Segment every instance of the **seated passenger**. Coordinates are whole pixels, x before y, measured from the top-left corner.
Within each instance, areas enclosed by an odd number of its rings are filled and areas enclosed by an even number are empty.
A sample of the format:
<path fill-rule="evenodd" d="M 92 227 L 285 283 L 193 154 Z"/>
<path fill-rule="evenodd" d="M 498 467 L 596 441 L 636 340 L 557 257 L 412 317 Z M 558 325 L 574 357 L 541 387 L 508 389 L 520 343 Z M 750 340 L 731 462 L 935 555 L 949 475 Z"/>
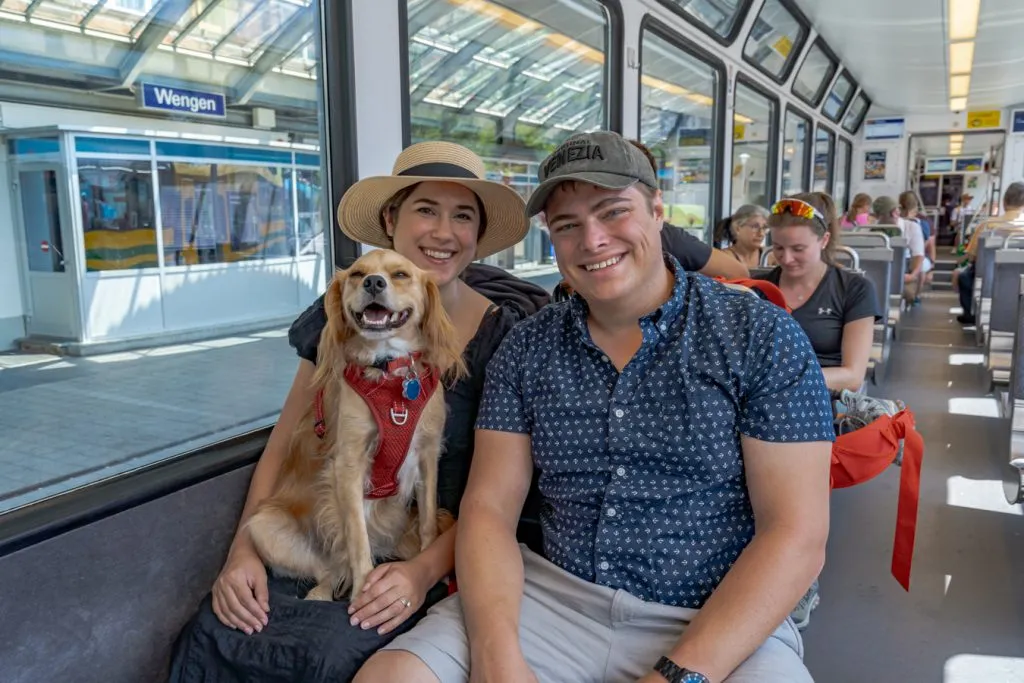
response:
<path fill-rule="evenodd" d="M 974 230 L 966 249 L 966 256 L 969 262 L 965 267 L 957 270 L 954 274 L 954 280 L 963 312 L 956 319 L 963 325 L 975 325 L 976 321 L 973 309 L 973 287 L 975 275 L 975 262 L 980 241 L 984 234 L 996 228 L 1013 231 L 1024 230 L 1024 182 L 1017 181 L 1008 186 L 1003 196 L 1004 211 L 1002 215 L 984 221 Z"/>
<path fill-rule="evenodd" d="M 540 185 L 529 200 L 530 214 L 545 210 L 560 270 L 575 292 L 570 300 L 547 307 L 512 330 L 490 364 L 477 424 L 477 449 L 461 511 L 457 558 L 459 593 L 432 607 L 423 621 L 375 655 L 357 676 L 357 682 L 511 682 L 650 681 L 802 683 L 812 680 L 801 659 L 801 638 L 786 616 L 822 566 L 828 529 L 830 443 L 834 438 L 828 394 L 807 337 L 780 307 L 684 271 L 659 245 L 663 206 L 656 177 L 635 147 L 613 132 L 575 134 L 540 165 Z M 539 473 L 546 558 L 516 546 L 515 524 L 536 467 Z"/>
<path fill-rule="evenodd" d="M 872 221 L 870 213 L 872 201 L 870 195 L 863 193 L 858 193 L 854 198 L 848 211 L 842 218 L 841 227 L 845 229 L 852 229 L 865 226 L 870 225 Z"/>
<path fill-rule="evenodd" d="M 428 607 L 448 593 L 442 581 L 454 568 L 454 529 L 444 534 L 412 561 L 379 564 L 370 575 L 368 590 L 355 601 L 321 602 L 302 599 L 313 583 L 270 577 L 243 525 L 274 488 L 293 432 L 313 398 L 310 388 L 326 316 L 322 297 L 293 324 L 288 338 L 301 360 L 290 392 L 254 474 L 230 552 L 211 592 L 179 638 L 172 667 L 171 682 L 297 681 L 342 683 L 349 680 L 371 653 L 422 618 Z M 459 277 L 475 259 L 496 253 L 519 242 L 528 230 L 523 201 L 515 191 L 484 179 L 483 162 L 466 148 L 446 142 L 427 142 L 410 147 L 397 158 L 392 176 L 363 179 L 347 192 L 338 211 L 343 232 L 356 241 L 395 250 L 432 274 L 440 288 L 442 302 L 463 342 L 468 375 L 444 393 L 448 412 L 438 479 L 439 506 L 454 513 L 458 511 L 473 452 L 473 427 L 487 362 L 536 292 L 545 297 L 542 289 L 521 281 L 519 305 L 498 305 L 475 291 Z M 444 166 L 465 169 L 455 177 L 446 177 Z M 399 175 L 413 166 L 413 174 Z"/>
<path fill-rule="evenodd" d="M 793 316 L 807 334 L 824 374 L 826 384 L 834 393 L 846 389 L 857 392 L 863 385 L 873 343 L 874 323 L 879 316 L 876 292 L 871 282 L 861 275 L 836 265 L 833 255 L 839 241 L 834 204 L 826 193 L 810 193 L 779 201 L 773 208 L 769 224 L 771 232 L 773 256 L 779 265 L 763 278 L 779 287 L 792 311 Z"/>
<path fill-rule="evenodd" d="M 764 249 L 764 238 L 767 227 L 768 211 L 759 205 L 742 205 L 731 217 L 722 220 L 716 228 L 717 238 L 730 244 L 724 251 L 741 263 L 748 269 L 759 267 Z"/>
<path fill-rule="evenodd" d="M 926 275 L 931 269 L 932 264 L 928 259 L 925 252 L 925 242 L 921 227 L 918 223 L 902 218 L 898 203 L 889 196 L 880 196 L 873 201 L 873 210 L 877 223 L 881 225 L 894 225 L 899 227 L 903 235 L 907 238 L 909 254 L 908 272 L 904 276 L 903 300 L 908 304 L 916 304 L 919 300 L 919 296 Z"/>

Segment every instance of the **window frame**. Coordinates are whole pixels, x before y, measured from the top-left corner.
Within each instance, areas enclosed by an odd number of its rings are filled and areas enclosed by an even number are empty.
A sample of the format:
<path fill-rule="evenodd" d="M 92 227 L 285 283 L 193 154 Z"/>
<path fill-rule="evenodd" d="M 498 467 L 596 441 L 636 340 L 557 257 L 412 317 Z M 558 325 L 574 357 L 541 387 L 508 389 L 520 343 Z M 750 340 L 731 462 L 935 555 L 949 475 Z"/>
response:
<path fill-rule="evenodd" d="M 730 31 L 725 37 L 721 35 L 689 13 L 672 0 L 658 0 L 659 4 L 674 14 L 680 17 L 718 43 L 724 46 L 729 46 L 735 42 L 741 34 L 749 12 L 754 0 L 740 0 L 735 22 Z"/>
<path fill-rule="evenodd" d="M 858 95 L 859 88 L 859 84 L 850 71 L 841 64 L 837 67 L 838 75 L 834 75 L 833 81 L 827 91 L 826 97 L 821 106 L 821 114 L 828 120 L 840 127 L 843 119 L 846 113 Z M 851 93 L 848 99 L 838 112 L 835 118 L 828 115 L 825 111 L 825 106 L 828 100 L 827 95 L 830 95 L 839 81 L 845 75 L 852 85 Z"/>
<path fill-rule="evenodd" d="M 853 141 L 837 133 L 834 149 L 834 153 L 837 155 L 840 143 L 845 145 L 847 150 L 845 168 L 845 174 L 846 182 L 841 204 L 848 211 L 851 194 L 852 154 L 853 150 Z M 834 164 L 835 168 L 838 169 L 838 164 Z"/>
<path fill-rule="evenodd" d="M 754 68 L 760 73 L 781 86 L 789 80 L 797 63 L 799 56 L 803 50 L 810 35 L 811 29 L 811 23 L 803 12 L 790 0 L 777 0 L 793 17 L 804 29 L 803 37 L 792 48 L 792 57 L 788 59 L 780 75 L 773 74 L 759 63 L 750 58 L 745 52 L 746 40 L 740 51 L 743 60 Z M 758 9 L 758 16 L 765 5 L 763 3 Z M 749 31 L 746 35 L 749 40 Z"/>
<path fill-rule="evenodd" d="M 816 160 L 817 153 L 818 131 L 824 131 L 829 137 L 829 150 L 826 168 L 827 172 L 825 192 L 832 196 L 834 188 L 834 174 L 836 145 L 838 136 L 835 131 L 832 130 L 827 126 L 819 122 L 815 126 L 812 149 L 813 149 L 812 157 L 811 176 L 809 187 L 809 192 L 814 192 L 814 179 L 813 165 Z"/>
<path fill-rule="evenodd" d="M 705 242 L 709 245 L 713 244 L 714 227 L 721 218 L 723 201 L 721 190 L 722 184 L 721 177 L 724 161 L 724 135 L 727 122 L 725 102 L 727 97 L 727 70 L 725 62 L 719 56 L 680 34 L 670 26 L 650 14 L 645 14 L 639 29 L 637 72 L 640 79 L 643 74 L 643 40 L 645 32 L 649 30 L 660 38 L 711 68 L 717 75 L 717 83 L 714 89 L 714 102 L 712 116 L 715 128 L 713 138 L 710 144 L 712 150 L 711 159 L 713 166 L 709 184 L 709 194 L 711 198 L 705 231 Z M 637 99 L 637 122 L 642 121 L 643 100 L 641 83 Z M 639 128 L 637 134 L 638 139 L 640 135 Z"/>
<path fill-rule="evenodd" d="M 792 104 L 786 104 L 786 115 L 791 113 L 795 116 L 804 119 L 809 131 L 808 144 L 805 145 L 801 183 L 805 192 L 810 191 L 812 176 L 813 150 L 814 142 L 813 129 L 814 121 L 810 114 L 805 113 Z M 779 148 L 782 152 L 780 156 L 780 167 L 785 161 L 784 149 L 786 144 L 785 137 L 785 118 L 780 122 Z M 783 175 L 780 169 L 779 182 L 779 197 L 783 196 L 781 185 Z"/>
<path fill-rule="evenodd" d="M 851 135 L 855 135 L 859 132 L 867 118 L 867 115 L 872 105 L 872 100 L 862 89 L 858 92 L 855 92 L 854 98 L 851 99 L 850 107 L 858 97 L 863 96 L 866 103 L 867 103 L 859 120 L 853 130 L 847 128 L 844 124 L 847 111 L 843 116 L 838 126 Z"/>
<path fill-rule="evenodd" d="M 821 106 L 824 97 L 835 80 L 837 72 L 841 64 L 838 58 L 825 42 L 823 38 L 819 35 L 807 50 L 794 76 L 790 89 L 793 95 L 799 100 L 817 111 Z M 808 58 L 815 47 L 820 48 L 823 53 L 832 63 L 832 69 L 830 74 L 822 80 L 812 100 L 805 99 L 796 89 L 800 71 L 806 64 Z"/>
<path fill-rule="evenodd" d="M 773 106 L 771 118 L 769 123 L 768 144 L 769 151 L 768 168 L 766 183 L 769 193 L 767 198 L 769 206 L 775 203 L 778 197 L 779 189 L 780 172 L 779 145 L 771 142 L 779 140 L 782 121 L 782 108 L 780 99 L 769 90 L 749 76 L 742 72 L 737 72 L 736 86 L 742 85 L 754 91 L 772 102 Z M 738 87 L 733 88 L 733 113 L 736 114 L 736 101 L 738 94 Z M 735 149 L 735 140 L 732 145 Z"/>
<path fill-rule="evenodd" d="M 624 16 L 620 0 L 593 0 L 604 7 L 608 13 L 608 28 L 604 70 L 606 111 L 604 124 L 608 130 L 621 133 L 623 129 L 623 95 L 625 40 Z M 400 61 L 402 146 L 407 147 L 412 144 L 411 100 L 410 85 L 408 0 L 397 0 L 399 19 L 399 55 Z"/>

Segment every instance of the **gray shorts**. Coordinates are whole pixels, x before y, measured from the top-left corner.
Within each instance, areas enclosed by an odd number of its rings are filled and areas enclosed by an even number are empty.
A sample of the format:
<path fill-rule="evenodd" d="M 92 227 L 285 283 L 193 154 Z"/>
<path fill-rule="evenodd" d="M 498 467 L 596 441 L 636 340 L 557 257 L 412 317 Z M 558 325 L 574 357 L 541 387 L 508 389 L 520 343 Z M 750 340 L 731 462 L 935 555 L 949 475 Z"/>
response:
<path fill-rule="evenodd" d="M 655 662 L 674 647 L 688 622 L 697 614 L 697 610 L 645 602 L 623 591 L 592 584 L 559 568 L 523 546 L 525 578 L 520 624 L 520 642 L 525 657 L 541 683 L 632 683 L 650 671 Z M 469 647 L 458 593 L 435 605 L 414 628 L 382 648 L 410 652 L 420 658 L 443 683 L 465 683 L 469 677 Z M 814 683 L 803 662 L 802 638 L 788 617 L 775 633 L 728 678 L 728 683 Z"/>

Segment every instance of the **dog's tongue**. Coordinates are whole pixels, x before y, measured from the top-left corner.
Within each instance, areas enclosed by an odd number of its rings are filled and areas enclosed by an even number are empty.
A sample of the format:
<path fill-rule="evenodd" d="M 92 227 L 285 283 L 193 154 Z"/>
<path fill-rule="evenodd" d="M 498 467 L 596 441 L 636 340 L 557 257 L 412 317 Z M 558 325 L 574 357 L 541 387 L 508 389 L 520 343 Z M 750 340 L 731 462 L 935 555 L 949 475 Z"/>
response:
<path fill-rule="evenodd" d="M 391 313 L 386 309 L 374 306 L 364 310 L 363 315 L 364 322 L 365 321 L 372 324 L 386 324 Z"/>

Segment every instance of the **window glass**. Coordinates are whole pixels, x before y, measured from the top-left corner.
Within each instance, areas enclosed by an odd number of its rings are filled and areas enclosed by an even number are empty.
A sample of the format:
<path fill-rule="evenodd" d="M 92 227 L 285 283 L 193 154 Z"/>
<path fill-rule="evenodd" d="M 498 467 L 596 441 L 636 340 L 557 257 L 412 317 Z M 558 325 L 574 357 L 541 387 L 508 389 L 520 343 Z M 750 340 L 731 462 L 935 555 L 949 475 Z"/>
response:
<path fill-rule="evenodd" d="M 855 99 L 846 114 L 843 121 L 843 128 L 852 134 L 855 133 L 860 126 L 868 109 L 868 100 L 864 94 L 860 93 Z"/>
<path fill-rule="evenodd" d="M 837 79 L 823 107 L 823 114 L 833 121 L 838 122 L 840 114 L 844 109 L 853 93 L 854 89 L 854 85 L 852 80 L 847 73 L 843 72 Z"/>
<path fill-rule="evenodd" d="M 810 123 L 808 119 L 792 111 L 787 111 L 785 118 L 783 149 L 782 195 L 798 194 L 807 191 L 807 180 L 806 163 L 809 141 L 809 131 Z"/>
<path fill-rule="evenodd" d="M 454 2 L 447 0 L 408 0 L 410 124 L 412 142 L 441 139 L 461 143 L 481 155 L 491 178 L 501 180 L 527 198 L 536 185 L 539 162 L 562 141 L 576 132 L 601 129 L 607 126 L 608 94 L 606 67 L 609 21 L 605 7 L 595 0 L 578 0 L 544 9 L 529 0 Z M 509 269 L 536 263 L 550 263 L 553 256 L 545 228 L 537 218 L 524 242 L 487 259 L 491 263 Z"/>
<path fill-rule="evenodd" d="M 743 0 L 661 0 L 663 4 L 680 13 L 684 16 L 709 29 L 720 37 L 725 38 L 731 35 L 737 22 L 741 20 L 744 7 L 747 3 Z"/>
<path fill-rule="evenodd" d="M 113 160 L 79 157 L 77 164 L 87 271 L 160 267 L 156 230 L 151 161 Z"/>
<path fill-rule="evenodd" d="M 755 204 L 767 207 L 773 198 L 773 171 L 775 164 L 776 133 L 772 128 L 776 103 L 742 82 L 737 82 L 733 132 L 732 189 L 730 213 L 744 204 Z"/>
<path fill-rule="evenodd" d="M 712 217 L 715 180 L 714 151 L 718 133 L 715 114 L 715 96 L 720 76 L 717 69 L 651 31 L 645 31 L 642 37 L 641 110 L 641 140 L 651 151 L 659 166 L 658 172 L 665 203 L 665 218 L 669 223 L 689 230 L 702 239 L 707 239 L 708 227 Z"/>
<path fill-rule="evenodd" d="M 799 70 L 793 86 L 793 92 L 799 97 L 812 106 L 817 106 L 820 101 L 824 89 L 834 76 L 836 65 L 827 55 L 819 44 L 815 44 L 811 48 Z"/>
<path fill-rule="evenodd" d="M 791 62 L 799 52 L 807 35 L 807 30 L 779 0 L 766 0 L 760 11 L 744 46 L 744 57 L 770 75 L 780 81 L 788 71 Z"/>
<path fill-rule="evenodd" d="M 814 177 L 812 191 L 831 193 L 832 166 L 834 139 L 834 134 L 819 126 L 816 132 L 815 142 Z"/>
<path fill-rule="evenodd" d="M 848 209 L 849 197 L 849 177 L 851 150 L 851 146 L 850 142 L 844 139 L 840 139 L 837 144 L 835 174 L 834 193 L 833 198 L 840 212 L 844 212 Z"/>

